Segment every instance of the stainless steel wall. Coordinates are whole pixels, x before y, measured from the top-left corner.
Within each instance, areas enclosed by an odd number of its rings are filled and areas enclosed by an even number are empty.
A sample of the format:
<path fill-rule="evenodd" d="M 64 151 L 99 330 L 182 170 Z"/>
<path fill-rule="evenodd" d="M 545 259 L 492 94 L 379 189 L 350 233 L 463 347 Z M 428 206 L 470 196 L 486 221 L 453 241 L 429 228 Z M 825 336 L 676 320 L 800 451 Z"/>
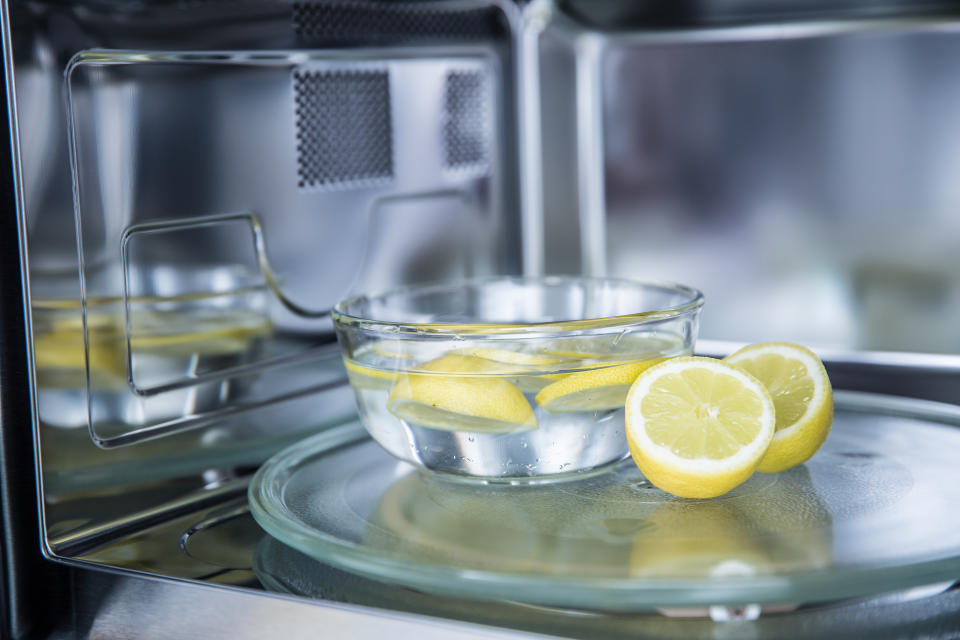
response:
<path fill-rule="evenodd" d="M 707 296 L 702 337 L 735 341 L 794 340 L 825 348 L 960 353 L 960 338 L 955 319 L 960 313 L 960 31 L 954 22 L 887 22 L 879 23 L 829 23 L 585 35 L 567 23 L 545 33 L 541 49 L 593 60 L 565 78 L 544 61 L 544 137 L 558 146 L 565 139 L 570 157 L 579 157 L 579 182 L 557 161 L 545 161 L 547 211 L 547 263 L 554 270 L 604 269 L 610 275 L 681 281 L 702 288 Z M 583 158 L 575 134 L 586 115 L 558 116 L 564 102 L 589 101 L 591 85 L 598 92 L 602 166 L 601 203 L 602 257 L 578 249 L 591 243 L 589 226 L 568 223 L 586 206 Z M 550 194 L 572 189 L 574 193 L 550 200 Z"/>

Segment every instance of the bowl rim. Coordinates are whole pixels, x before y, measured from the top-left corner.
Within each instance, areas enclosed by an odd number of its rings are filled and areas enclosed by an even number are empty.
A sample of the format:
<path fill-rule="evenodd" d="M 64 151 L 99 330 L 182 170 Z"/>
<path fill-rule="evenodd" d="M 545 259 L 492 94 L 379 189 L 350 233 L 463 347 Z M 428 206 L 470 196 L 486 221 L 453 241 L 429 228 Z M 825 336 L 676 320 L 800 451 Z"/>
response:
<path fill-rule="evenodd" d="M 644 322 L 675 318 L 700 310 L 706 299 L 700 290 L 690 286 L 668 281 L 644 281 L 625 278 L 590 276 L 568 276 L 564 275 L 534 276 L 501 275 L 468 278 L 408 285 L 384 290 L 379 292 L 359 294 L 342 299 L 330 311 L 335 325 L 343 325 L 392 334 L 425 334 L 429 335 L 474 334 L 521 334 L 529 332 L 559 333 L 634 324 Z M 473 323 L 451 322 L 417 323 L 407 321 L 379 320 L 348 314 L 344 309 L 363 299 L 371 300 L 393 295 L 415 293 L 436 289 L 483 285 L 495 282 L 514 282 L 553 285 L 568 282 L 583 282 L 612 283 L 644 288 L 664 289 L 687 294 L 689 300 L 681 304 L 637 313 L 586 319 L 536 322 L 500 323 Z"/>

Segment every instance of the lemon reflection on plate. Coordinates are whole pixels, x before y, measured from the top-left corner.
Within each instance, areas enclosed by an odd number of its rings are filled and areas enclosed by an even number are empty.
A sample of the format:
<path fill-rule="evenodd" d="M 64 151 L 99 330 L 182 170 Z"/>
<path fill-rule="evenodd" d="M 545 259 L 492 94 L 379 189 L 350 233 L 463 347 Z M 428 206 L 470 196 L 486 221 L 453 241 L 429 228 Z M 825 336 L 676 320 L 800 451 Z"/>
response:
<path fill-rule="evenodd" d="M 631 574 L 636 577 L 670 579 L 719 579 L 781 574 L 788 572 L 829 568 L 833 558 L 832 519 L 829 510 L 813 488 L 807 468 L 797 467 L 758 492 L 735 496 L 731 499 L 709 500 L 675 500 L 662 503 L 649 518 L 649 526 L 634 537 L 631 559 Z"/>
<path fill-rule="evenodd" d="M 832 561 L 832 523 L 830 513 L 810 482 L 806 469 L 800 466 L 775 479 L 760 477 L 720 500 L 702 501 L 678 499 L 635 480 L 635 471 L 624 464 L 611 473 L 585 480 L 542 485 L 504 486 L 458 482 L 415 472 L 402 476 L 380 498 L 365 530 L 365 545 L 419 562 L 498 572 L 582 577 L 633 578 L 643 581 L 700 579 L 721 580 L 827 567 Z"/>

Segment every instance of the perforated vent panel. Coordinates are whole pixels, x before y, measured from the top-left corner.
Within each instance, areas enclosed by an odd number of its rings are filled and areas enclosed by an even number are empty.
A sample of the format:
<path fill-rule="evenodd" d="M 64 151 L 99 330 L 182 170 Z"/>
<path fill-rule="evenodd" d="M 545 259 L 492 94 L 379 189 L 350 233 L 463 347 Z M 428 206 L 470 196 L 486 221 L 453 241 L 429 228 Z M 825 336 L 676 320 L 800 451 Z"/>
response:
<path fill-rule="evenodd" d="M 388 71 L 370 70 L 326 71 L 296 70 L 293 75 L 296 112 L 296 126 L 299 186 L 305 188 L 388 180 L 393 174 L 393 151 L 389 78 Z"/>
<path fill-rule="evenodd" d="M 386 41 L 428 39 L 480 39 L 493 37 L 504 32 L 504 17 L 497 8 L 450 9 L 409 2 L 334 1 L 296 2 L 293 6 L 293 21 L 296 34 L 299 38 L 310 41 L 368 43 L 372 41 Z"/>
<path fill-rule="evenodd" d="M 448 72 L 445 81 L 445 116 L 443 125 L 445 165 L 452 168 L 479 167 L 487 166 L 489 153 L 489 140 L 491 133 L 487 74 L 480 70 Z"/>

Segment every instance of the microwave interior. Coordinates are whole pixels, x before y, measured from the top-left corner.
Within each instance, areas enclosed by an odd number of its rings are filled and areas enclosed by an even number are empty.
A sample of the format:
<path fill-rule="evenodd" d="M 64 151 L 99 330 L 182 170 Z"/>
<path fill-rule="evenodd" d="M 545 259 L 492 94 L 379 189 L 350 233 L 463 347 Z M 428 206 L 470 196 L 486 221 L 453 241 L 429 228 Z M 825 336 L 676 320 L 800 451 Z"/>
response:
<path fill-rule="evenodd" d="M 960 627 L 960 598 L 948 580 L 870 599 L 767 609 L 733 606 L 623 612 L 553 608 L 506 599 L 435 595 L 331 567 L 265 534 L 249 513 L 247 486 L 264 461 L 310 436 L 363 437 L 329 312 L 345 296 L 425 282 L 505 275 L 576 274 L 693 283 L 708 295 L 697 352 L 721 357 L 747 342 L 790 339 L 819 350 L 836 389 L 907 397 L 955 411 L 960 395 L 960 264 L 957 251 L 960 153 L 960 9 L 955 3 L 789 2 L 776 9 L 759 2 L 641 3 L 532 0 L 150 2 L 11 0 L 3 3 L 13 173 L 4 244 L 3 461 L 7 627 L 11 637 L 157 637 L 213 635 L 306 637 L 321 627 L 347 637 L 535 637 L 799 637 L 935 633 Z"/>

